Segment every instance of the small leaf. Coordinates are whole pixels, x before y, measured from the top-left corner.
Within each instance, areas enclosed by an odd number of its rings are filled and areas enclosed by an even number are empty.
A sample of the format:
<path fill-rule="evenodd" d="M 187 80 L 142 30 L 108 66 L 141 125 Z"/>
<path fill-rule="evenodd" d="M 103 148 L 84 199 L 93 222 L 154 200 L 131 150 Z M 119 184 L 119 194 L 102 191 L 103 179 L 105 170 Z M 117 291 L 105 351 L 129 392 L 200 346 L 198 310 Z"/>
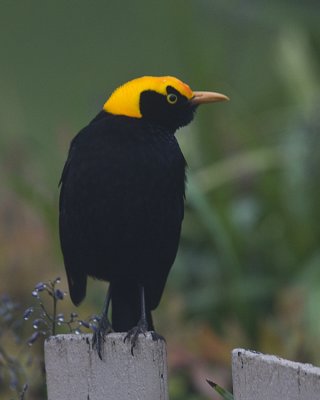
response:
<path fill-rule="evenodd" d="M 90 324 L 88 322 L 81 320 L 80 322 L 79 320 L 79 325 L 84 326 L 86 328 L 90 329 Z"/>
<path fill-rule="evenodd" d="M 215 383 L 207 379 L 207 383 L 218 393 L 222 396 L 223 399 L 228 400 L 234 400 L 234 398 L 232 394 Z"/>
<path fill-rule="evenodd" d="M 39 292 L 43 291 L 46 287 L 46 284 L 42 282 L 40 282 L 35 286 L 35 290 L 39 291 Z"/>
<path fill-rule="evenodd" d="M 37 320 L 36 318 L 33 322 L 33 328 L 35 329 L 39 329 L 39 327 L 43 322 L 43 320 L 39 318 Z"/>
<path fill-rule="evenodd" d="M 64 294 L 61 290 L 57 289 L 55 291 L 55 298 L 59 300 L 63 300 L 64 296 Z"/>
<path fill-rule="evenodd" d="M 28 342 L 27 342 L 29 346 L 32 346 L 35 341 L 37 340 L 40 335 L 39 331 L 35 331 L 37 332 L 34 332 L 28 340 Z"/>
<path fill-rule="evenodd" d="M 21 394 L 20 392 L 19 400 L 24 400 L 26 392 L 27 392 L 28 388 L 28 384 L 26 384 L 28 383 L 24 384 L 23 388 Z"/>
<path fill-rule="evenodd" d="M 57 321 L 61 323 L 65 321 L 64 314 L 62 313 L 57 314 L 57 318 L 56 316 Z"/>
<path fill-rule="evenodd" d="M 34 309 L 33 307 L 30 307 L 26 309 L 23 315 L 23 319 L 26 320 L 28 320 L 32 313 L 33 313 Z"/>

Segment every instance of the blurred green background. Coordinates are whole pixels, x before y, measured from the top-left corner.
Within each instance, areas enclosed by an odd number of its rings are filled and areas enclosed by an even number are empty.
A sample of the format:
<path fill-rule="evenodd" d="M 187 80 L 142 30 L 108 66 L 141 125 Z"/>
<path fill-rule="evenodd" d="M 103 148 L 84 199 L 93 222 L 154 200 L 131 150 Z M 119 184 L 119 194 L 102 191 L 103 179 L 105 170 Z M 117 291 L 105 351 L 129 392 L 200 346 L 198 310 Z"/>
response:
<path fill-rule="evenodd" d="M 155 315 L 156 328 L 167 338 L 170 370 L 170 400 L 215 398 L 205 381 L 207 377 L 226 387 L 230 385 L 230 349 L 242 346 L 320 365 L 320 201 L 319 181 L 320 169 L 320 2 L 310 0 L 302 2 L 285 0 L 257 1 L 192 0 L 158 1 L 36 1 L 20 2 L 11 0 L 0 3 L 0 180 L 0 293 L 7 293 L 26 307 L 32 302 L 30 293 L 35 283 L 61 276 L 67 290 L 57 231 L 58 183 L 71 139 L 99 110 L 114 88 L 135 77 L 145 75 L 174 75 L 185 81 L 195 90 L 216 90 L 231 96 L 231 102 L 201 107 L 192 125 L 178 132 L 177 136 L 189 165 L 189 185 L 180 250 L 160 306 Z M 90 281 L 87 299 L 78 312 L 85 317 L 100 310 L 105 292 L 105 284 Z M 64 303 L 65 311 L 75 309 L 68 298 Z"/>

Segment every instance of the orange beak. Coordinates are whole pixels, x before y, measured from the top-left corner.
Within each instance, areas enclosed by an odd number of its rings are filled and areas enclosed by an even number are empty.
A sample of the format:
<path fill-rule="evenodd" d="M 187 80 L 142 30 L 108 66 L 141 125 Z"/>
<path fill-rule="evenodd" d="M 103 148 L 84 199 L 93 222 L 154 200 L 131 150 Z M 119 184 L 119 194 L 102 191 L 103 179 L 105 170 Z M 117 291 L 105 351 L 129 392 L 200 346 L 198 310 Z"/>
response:
<path fill-rule="evenodd" d="M 196 91 L 192 93 L 194 94 L 193 98 L 190 101 L 192 105 L 198 105 L 208 103 L 218 102 L 222 101 L 226 101 L 231 100 L 226 96 L 222 94 L 215 92 L 200 91 Z"/>

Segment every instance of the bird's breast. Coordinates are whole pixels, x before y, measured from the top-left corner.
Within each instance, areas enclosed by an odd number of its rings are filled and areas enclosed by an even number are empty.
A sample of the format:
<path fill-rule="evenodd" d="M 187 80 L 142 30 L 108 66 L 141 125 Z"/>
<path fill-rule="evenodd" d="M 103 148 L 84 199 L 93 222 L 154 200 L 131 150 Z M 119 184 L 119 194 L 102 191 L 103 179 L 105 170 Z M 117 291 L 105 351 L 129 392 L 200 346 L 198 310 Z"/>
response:
<path fill-rule="evenodd" d="M 153 275 L 162 268 L 168 271 L 174 259 L 178 246 L 184 206 L 185 162 L 177 142 L 173 135 L 158 129 L 148 130 L 118 129 L 91 129 L 83 132 L 74 142 L 70 152 L 68 164 L 62 182 L 60 221 L 65 237 L 79 253 L 79 258 L 83 260 L 83 270 L 87 270 L 86 264 L 91 266 L 87 273 L 98 278 L 109 280 L 119 275 L 134 273 L 138 277 Z M 136 265 L 132 270 L 127 268 L 131 265 Z"/>

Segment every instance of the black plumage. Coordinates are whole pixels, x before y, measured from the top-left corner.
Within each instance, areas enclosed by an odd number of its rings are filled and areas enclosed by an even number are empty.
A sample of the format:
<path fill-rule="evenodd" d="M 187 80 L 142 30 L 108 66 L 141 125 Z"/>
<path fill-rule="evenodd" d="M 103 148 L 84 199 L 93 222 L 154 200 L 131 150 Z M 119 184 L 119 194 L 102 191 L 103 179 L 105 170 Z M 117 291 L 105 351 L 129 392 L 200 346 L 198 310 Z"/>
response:
<path fill-rule="evenodd" d="M 72 142 L 68 159 L 61 178 L 62 182 L 60 202 L 60 235 L 68 279 L 71 298 L 75 304 L 79 304 L 85 296 L 87 275 L 114 283 L 112 290 L 113 314 L 113 328 L 117 331 L 127 331 L 137 323 L 140 313 L 140 296 L 136 295 L 138 283 L 145 287 L 147 310 L 152 310 L 158 305 L 169 270 L 175 258 L 177 251 L 184 208 L 183 204 L 185 172 L 185 161 L 173 133 L 166 129 L 154 126 L 141 120 L 122 116 L 114 116 L 103 112 L 77 135 Z M 122 301 L 134 309 L 127 313 L 117 312 L 117 303 Z M 116 295 L 119 289 L 121 296 Z"/>
<path fill-rule="evenodd" d="M 165 85 L 165 94 L 145 87 L 139 94 L 139 117 L 113 114 L 104 109 L 72 141 L 61 179 L 60 208 L 60 238 L 72 301 L 77 305 L 82 301 L 86 293 L 87 276 L 111 282 L 112 326 L 115 331 L 128 331 L 141 322 L 143 287 L 145 300 L 145 314 L 143 330 L 153 330 L 151 311 L 158 306 L 168 274 L 176 256 L 184 212 L 185 176 L 186 163 L 174 134 L 177 129 L 191 121 L 198 103 L 192 100 L 194 95 L 190 88 L 182 88 L 182 94 L 174 84 Z"/>

